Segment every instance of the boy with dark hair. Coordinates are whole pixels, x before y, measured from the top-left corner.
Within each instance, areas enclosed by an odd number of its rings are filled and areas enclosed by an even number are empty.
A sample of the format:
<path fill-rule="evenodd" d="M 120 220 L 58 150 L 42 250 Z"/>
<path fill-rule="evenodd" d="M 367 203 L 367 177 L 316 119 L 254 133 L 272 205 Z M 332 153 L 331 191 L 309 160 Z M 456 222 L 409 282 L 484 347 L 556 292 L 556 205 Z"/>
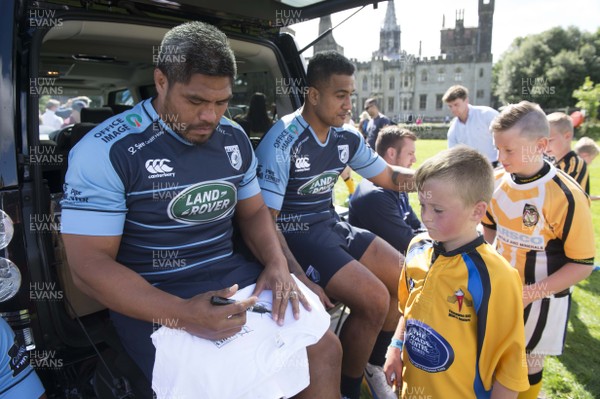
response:
<path fill-rule="evenodd" d="M 341 387 L 343 396 L 358 399 L 364 371 L 369 382 L 383 391 L 377 393 L 378 398 L 392 398 L 393 394 L 385 382 L 382 369 L 386 348 L 398 320 L 396 293 L 402 256 L 383 240 L 371 233 L 340 221 L 332 205 L 332 191 L 340 173 L 348 165 L 356 172 L 385 188 L 398 190 L 411 185 L 413 172 L 408 169 L 389 165 L 369 148 L 358 131 L 344 122 L 351 105 L 351 96 L 354 91 L 353 63 L 335 51 L 315 54 L 308 66 L 309 85 L 303 107 L 291 114 L 282 117 L 265 136 L 256 150 L 258 161 L 258 177 L 265 202 L 276 219 L 285 251 L 288 244 L 287 260 L 300 275 L 305 273 L 312 281 L 313 290 L 324 292 L 321 296 L 326 304 L 329 296 L 346 304 L 352 310 L 339 335 L 343 350 Z"/>
<path fill-rule="evenodd" d="M 538 105 L 527 101 L 507 106 L 492 124 L 494 140 L 499 152 L 499 159 L 505 169 L 496 173 L 496 187 L 486 215 L 482 222 L 486 239 L 491 243 L 495 239 L 498 252 L 519 272 L 523 286 L 523 304 L 525 308 L 525 332 L 529 381 L 531 388 L 520 395 L 518 399 L 536 399 L 541 388 L 543 365 L 545 355 L 560 355 L 563 349 L 573 286 L 590 275 L 593 269 L 595 250 L 594 232 L 589 199 L 581 187 L 571 177 L 543 159 L 543 153 L 546 149 L 550 128 L 546 115 Z"/>
<path fill-rule="evenodd" d="M 479 151 L 487 157 L 495 168 L 497 165 L 497 152 L 494 146 L 490 130 L 490 124 L 498 112 L 490 107 L 484 106 L 474 106 L 469 103 L 468 91 L 466 87 L 459 85 L 454 85 L 449 88 L 441 99 L 446 103 L 451 112 L 456 117 L 452 120 L 447 134 L 448 142 L 448 149 L 460 144 L 469 146 Z"/>
<path fill-rule="evenodd" d="M 390 384 L 396 383 L 402 390 L 402 397 L 453 398 L 469 399 L 482 398 L 505 399 L 516 398 L 517 392 L 527 389 L 521 295 L 521 286 L 518 274 L 478 233 L 477 226 L 484 215 L 493 191 L 493 171 L 487 159 L 475 150 L 464 146 L 458 146 L 444 151 L 424 162 L 415 175 L 421 209 L 421 216 L 428 232 L 415 237 L 409 246 L 399 286 L 399 307 L 402 317 L 387 353 L 384 369 Z"/>

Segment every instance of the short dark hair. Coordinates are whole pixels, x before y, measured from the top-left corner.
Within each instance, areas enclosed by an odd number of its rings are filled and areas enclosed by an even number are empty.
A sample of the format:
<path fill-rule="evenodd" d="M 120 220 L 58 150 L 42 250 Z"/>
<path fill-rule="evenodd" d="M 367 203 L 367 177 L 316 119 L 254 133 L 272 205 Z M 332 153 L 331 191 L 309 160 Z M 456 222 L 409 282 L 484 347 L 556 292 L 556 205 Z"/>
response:
<path fill-rule="evenodd" d="M 388 148 L 392 147 L 396 148 L 399 141 L 403 143 L 404 138 L 416 141 L 417 137 L 413 132 L 407 129 L 403 129 L 396 125 L 389 125 L 379 131 L 375 146 L 376 151 L 382 158 L 384 155 Z"/>
<path fill-rule="evenodd" d="M 443 96 L 442 101 L 446 103 L 451 102 L 457 99 L 467 100 L 468 96 L 468 89 L 461 85 L 454 85 L 447 89 L 447 90 Z"/>
<path fill-rule="evenodd" d="M 318 88 L 318 86 L 329 79 L 331 75 L 335 74 L 348 75 L 353 75 L 355 70 L 354 66 L 348 59 L 338 52 L 332 51 L 318 52 L 309 62 L 307 69 L 307 82 L 308 86 Z"/>
<path fill-rule="evenodd" d="M 210 76 L 227 76 L 233 81 L 236 75 L 236 66 L 234 53 L 231 49 L 226 35 L 215 27 L 209 24 L 197 21 L 192 21 L 177 26 L 168 31 L 163 38 L 157 57 L 156 66 L 167 78 L 169 84 L 180 83 L 188 83 L 193 75 L 197 73 Z"/>

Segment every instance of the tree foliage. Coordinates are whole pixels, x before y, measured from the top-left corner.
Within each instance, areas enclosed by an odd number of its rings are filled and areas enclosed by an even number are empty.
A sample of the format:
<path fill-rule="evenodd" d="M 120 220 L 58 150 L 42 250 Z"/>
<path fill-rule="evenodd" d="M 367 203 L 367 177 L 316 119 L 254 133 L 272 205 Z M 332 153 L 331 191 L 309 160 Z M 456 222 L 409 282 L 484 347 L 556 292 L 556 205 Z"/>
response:
<path fill-rule="evenodd" d="M 573 92 L 573 97 L 578 100 L 575 106 L 582 108 L 586 113 L 590 120 L 596 120 L 598 116 L 598 109 L 600 106 L 600 83 L 594 85 L 594 82 L 587 76 L 583 85 Z"/>
<path fill-rule="evenodd" d="M 501 105 L 527 100 L 539 103 L 544 108 L 557 108 L 569 106 L 575 106 L 576 101 L 572 96 L 573 91 L 583 84 L 587 75 L 595 82 L 600 81 L 600 28 L 595 33 L 581 32 L 577 27 L 570 27 L 566 29 L 556 27 L 542 33 L 516 38 L 508 49 L 500 58 L 493 68 L 493 90 Z"/>

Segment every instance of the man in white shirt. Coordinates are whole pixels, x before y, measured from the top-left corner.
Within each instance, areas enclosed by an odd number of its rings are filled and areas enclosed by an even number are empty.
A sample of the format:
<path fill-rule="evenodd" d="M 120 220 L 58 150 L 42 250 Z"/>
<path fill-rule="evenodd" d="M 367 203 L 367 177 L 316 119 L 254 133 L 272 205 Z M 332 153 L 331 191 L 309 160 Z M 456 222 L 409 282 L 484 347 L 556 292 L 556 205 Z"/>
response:
<path fill-rule="evenodd" d="M 473 106 L 469 104 L 468 95 L 468 89 L 460 85 L 454 85 L 447 90 L 442 99 L 448 106 L 452 114 L 457 118 L 452 119 L 448 134 L 448 147 L 451 148 L 459 144 L 463 144 L 472 147 L 487 157 L 495 168 L 498 164 L 498 158 L 497 151 L 494 145 L 492 134 L 489 128 L 491 123 L 498 113 L 496 110 L 486 106 Z"/>
<path fill-rule="evenodd" d="M 54 99 L 50 99 L 46 105 L 46 110 L 42 117 L 42 123 L 43 125 L 51 127 L 56 130 L 61 128 L 63 124 L 63 119 L 55 114 L 56 110 L 60 107 L 60 102 Z"/>

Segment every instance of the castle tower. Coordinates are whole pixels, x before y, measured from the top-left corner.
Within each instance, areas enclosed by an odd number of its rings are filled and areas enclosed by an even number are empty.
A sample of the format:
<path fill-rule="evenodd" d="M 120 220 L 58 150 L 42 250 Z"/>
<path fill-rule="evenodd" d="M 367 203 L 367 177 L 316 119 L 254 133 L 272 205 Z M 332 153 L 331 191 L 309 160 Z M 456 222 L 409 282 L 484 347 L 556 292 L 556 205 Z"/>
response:
<path fill-rule="evenodd" d="M 493 17 L 495 0 L 479 0 L 478 8 L 479 20 L 479 41 L 477 51 L 478 54 L 491 54 L 492 31 L 493 25 Z"/>
<path fill-rule="evenodd" d="M 338 52 L 344 54 L 343 47 L 338 44 L 335 40 L 331 31 L 329 34 L 314 45 L 314 54 L 320 52 L 333 50 Z M 319 35 L 331 28 L 332 28 L 332 23 L 330 15 L 326 15 L 328 16 L 321 17 L 319 23 Z"/>
<path fill-rule="evenodd" d="M 388 2 L 384 23 L 380 31 L 380 38 L 379 49 L 376 53 L 376 55 L 390 59 L 398 59 L 401 49 L 401 30 L 399 25 L 397 24 L 395 11 L 394 0 Z"/>

